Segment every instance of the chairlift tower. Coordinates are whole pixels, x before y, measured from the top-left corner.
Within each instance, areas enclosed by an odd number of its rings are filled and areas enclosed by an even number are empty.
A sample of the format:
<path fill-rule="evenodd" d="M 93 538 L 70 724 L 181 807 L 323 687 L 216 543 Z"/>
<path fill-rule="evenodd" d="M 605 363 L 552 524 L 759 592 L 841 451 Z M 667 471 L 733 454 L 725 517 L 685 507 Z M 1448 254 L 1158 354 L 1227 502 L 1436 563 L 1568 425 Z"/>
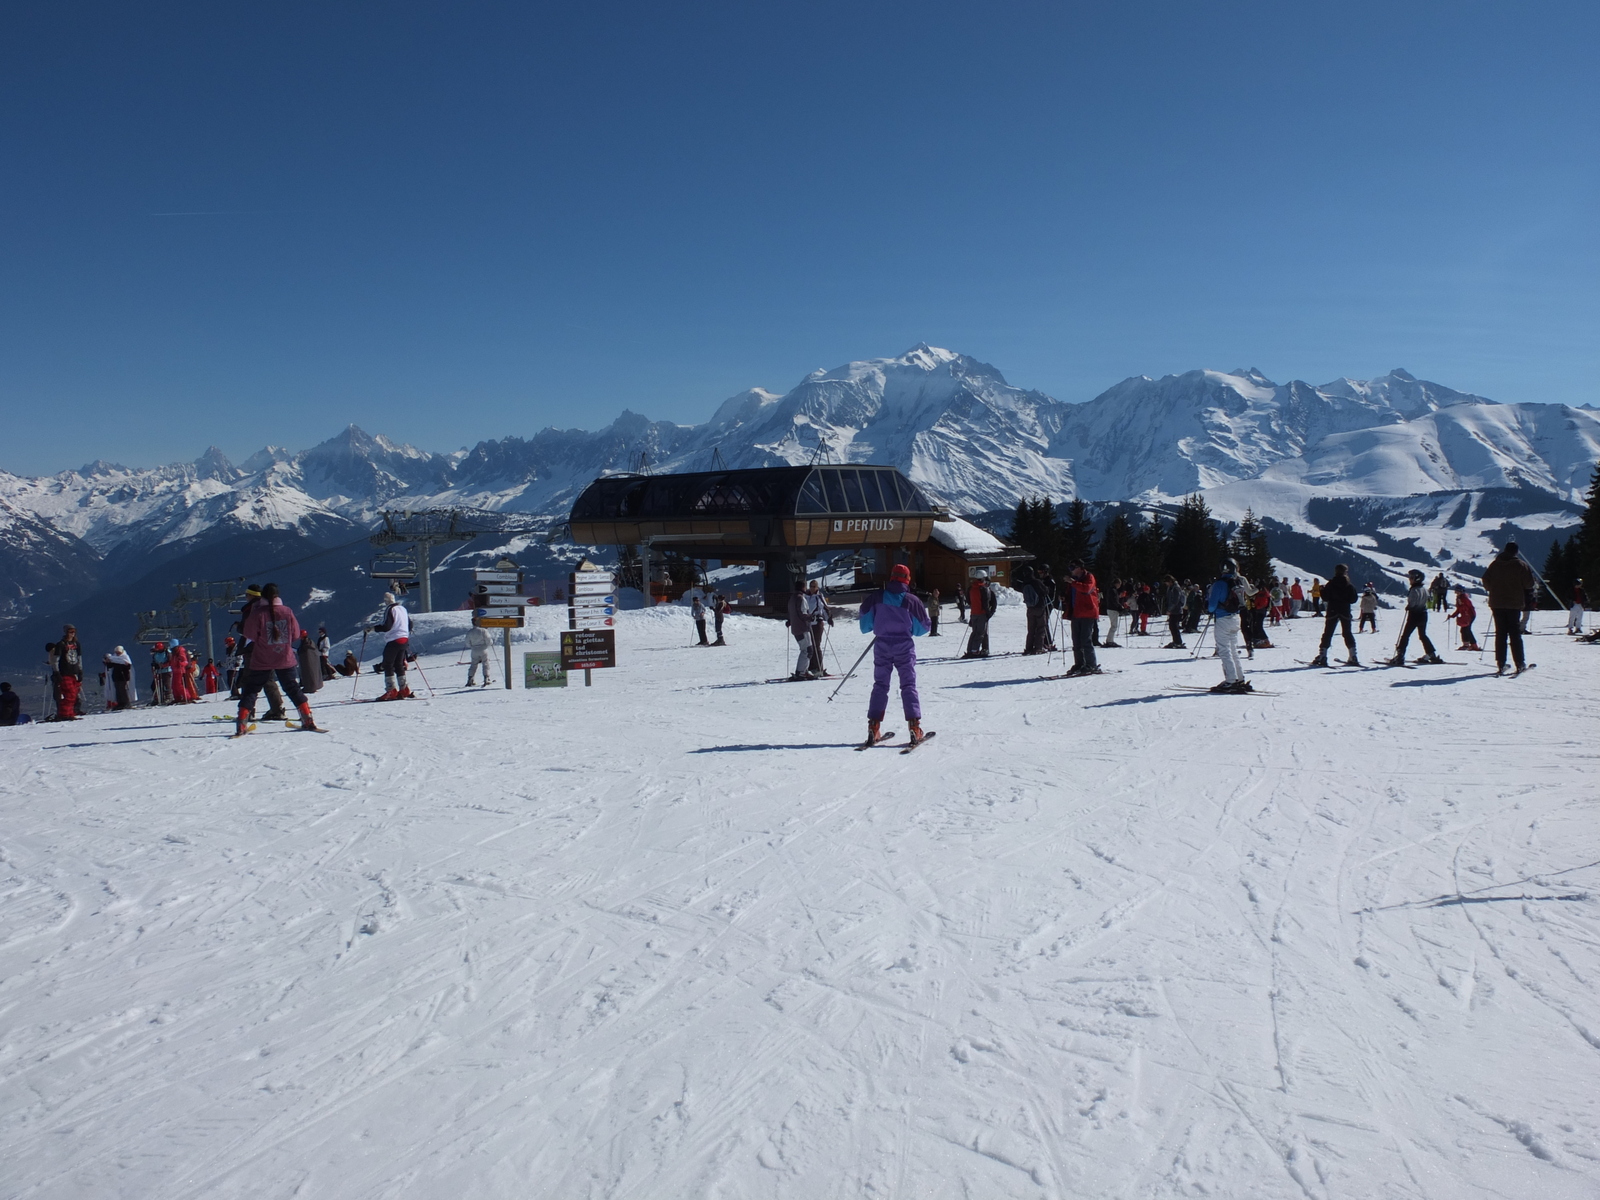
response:
<path fill-rule="evenodd" d="M 420 612 L 432 613 L 430 552 L 432 547 L 470 541 L 480 536 L 503 538 L 540 535 L 546 532 L 547 521 L 507 521 L 502 514 L 472 509 L 427 509 L 406 511 L 386 510 L 380 513 L 383 527 L 370 536 L 371 544 L 380 550 L 401 545 L 413 546 L 415 574 L 420 594 Z M 396 570 L 380 571 L 376 565 L 371 573 L 374 578 L 396 578 L 409 573 Z M 398 560 L 398 554 L 384 554 L 383 559 Z"/>
<path fill-rule="evenodd" d="M 201 605 L 206 639 L 207 658 L 214 663 L 216 660 L 211 612 L 213 608 L 220 608 L 227 612 L 237 600 L 242 598 L 242 578 L 232 580 L 182 583 L 178 584 L 178 594 L 173 606 L 175 610 L 186 611 L 189 604 Z"/>

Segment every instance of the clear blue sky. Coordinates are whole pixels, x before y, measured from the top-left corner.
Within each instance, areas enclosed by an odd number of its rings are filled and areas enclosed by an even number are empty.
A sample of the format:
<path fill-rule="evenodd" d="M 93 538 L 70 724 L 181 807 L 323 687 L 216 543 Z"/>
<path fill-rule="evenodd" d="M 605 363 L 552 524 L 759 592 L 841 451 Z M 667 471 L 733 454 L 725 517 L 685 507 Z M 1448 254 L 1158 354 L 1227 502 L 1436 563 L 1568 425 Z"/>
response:
<path fill-rule="evenodd" d="M 1015 383 L 1081 401 L 1128 375 L 1255 365 L 1277 379 L 1372 375 L 1394 367 L 1498 399 L 1600 402 L 1600 4 L 891 3 L 12 4 L 0 33 L 0 468 L 37 474 L 103 457 L 138 466 L 193 457 L 213 441 L 237 458 L 270 441 L 300 449 L 348 423 L 437 450 L 550 425 L 598 427 L 625 407 L 678 421 L 702 421 L 723 397 L 753 384 L 786 391 L 807 371 L 933 342 L 996 364 Z"/>

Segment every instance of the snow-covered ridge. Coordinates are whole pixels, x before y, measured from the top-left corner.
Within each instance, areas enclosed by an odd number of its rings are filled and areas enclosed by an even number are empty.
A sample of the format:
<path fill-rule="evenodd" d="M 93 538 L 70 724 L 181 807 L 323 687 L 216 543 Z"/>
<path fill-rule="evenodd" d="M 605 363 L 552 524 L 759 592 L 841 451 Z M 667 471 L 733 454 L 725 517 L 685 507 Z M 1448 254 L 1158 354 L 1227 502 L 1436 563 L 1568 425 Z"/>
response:
<path fill-rule="evenodd" d="M 1573 499 L 1582 492 L 1600 448 L 1600 412 L 1555 405 L 1503 404 L 1394 371 L 1375 379 L 1277 383 L 1252 368 L 1126 379 L 1085 404 L 1070 404 L 1009 384 L 997 368 L 953 351 L 921 344 L 902 354 L 813 371 L 784 395 L 756 387 L 726 399 L 702 425 L 681 425 L 626 411 L 600 431 L 546 429 L 529 438 L 506 437 L 445 454 L 429 452 L 351 427 L 298 454 L 270 445 L 235 467 L 214 447 L 192 462 L 139 471 L 101 462 L 39 479 L 0 473 L 0 499 L 105 553 L 187 540 L 217 527 L 291 530 L 322 519 L 366 523 L 385 505 L 457 505 L 558 515 L 593 477 L 646 464 L 651 471 L 705 470 L 718 457 L 732 467 L 867 461 L 893 464 L 957 512 L 984 512 L 1010 507 L 1023 495 L 1107 500 L 1169 497 L 1256 480 L 1295 516 L 1309 494 L 1401 495 L 1444 488 L 1533 487 Z"/>

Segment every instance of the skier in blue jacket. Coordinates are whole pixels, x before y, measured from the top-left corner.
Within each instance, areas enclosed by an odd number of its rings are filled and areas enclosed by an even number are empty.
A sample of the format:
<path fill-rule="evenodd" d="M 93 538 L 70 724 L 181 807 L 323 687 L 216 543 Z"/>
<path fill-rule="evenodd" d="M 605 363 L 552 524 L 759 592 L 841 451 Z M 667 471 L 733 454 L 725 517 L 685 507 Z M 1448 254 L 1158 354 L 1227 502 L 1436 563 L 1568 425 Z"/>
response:
<path fill-rule="evenodd" d="M 916 653 L 913 639 L 928 632 L 930 623 L 926 607 L 909 589 L 911 578 L 909 567 L 898 563 L 892 568 L 890 581 L 884 588 L 870 596 L 861 606 L 859 622 L 862 631 L 875 634 L 874 653 L 874 684 L 869 701 L 867 746 L 882 740 L 881 723 L 887 710 L 891 673 L 898 670 L 902 703 L 912 745 L 923 741 L 920 701 L 916 684 Z"/>

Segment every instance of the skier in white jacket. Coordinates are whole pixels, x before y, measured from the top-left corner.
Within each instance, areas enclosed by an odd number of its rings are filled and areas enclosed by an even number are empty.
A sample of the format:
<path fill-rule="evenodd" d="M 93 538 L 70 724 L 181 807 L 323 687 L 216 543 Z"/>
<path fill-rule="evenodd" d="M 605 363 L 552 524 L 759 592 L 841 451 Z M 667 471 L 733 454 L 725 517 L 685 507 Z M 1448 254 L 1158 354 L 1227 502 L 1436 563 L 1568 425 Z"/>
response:
<path fill-rule="evenodd" d="M 471 655 L 466 687 L 474 686 L 474 678 L 481 664 L 483 677 L 482 686 L 492 685 L 490 652 L 491 638 L 489 631 L 478 627 L 471 627 L 466 633 L 466 643 Z"/>

